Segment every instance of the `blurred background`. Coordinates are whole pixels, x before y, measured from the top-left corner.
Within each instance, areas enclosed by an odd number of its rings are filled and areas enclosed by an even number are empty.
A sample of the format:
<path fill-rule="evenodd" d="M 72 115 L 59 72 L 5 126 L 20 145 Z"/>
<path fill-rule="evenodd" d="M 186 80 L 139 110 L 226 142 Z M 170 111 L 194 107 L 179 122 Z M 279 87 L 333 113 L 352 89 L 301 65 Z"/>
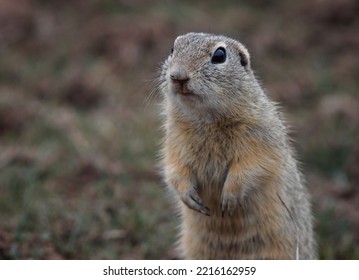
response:
<path fill-rule="evenodd" d="M 247 46 L 252 56 L 252 65 L 272 99 L 279 102 L 292 128 L 291 133 L 312 197 L 321 259 L 359 259 L 359 54 L 359 2 L 355 0 L 251 1 L 72 0 L 0 0 L 0 259 L 175 259 L 173 247 L 176 237 L 177 220 L 156 167 L 162 132 L 158 104 L 162 98 L 156 93 L 149 99 L 160 64 L 167 56 L 177 35 L 192 31 L 219 33 L 236 38 Z"/>

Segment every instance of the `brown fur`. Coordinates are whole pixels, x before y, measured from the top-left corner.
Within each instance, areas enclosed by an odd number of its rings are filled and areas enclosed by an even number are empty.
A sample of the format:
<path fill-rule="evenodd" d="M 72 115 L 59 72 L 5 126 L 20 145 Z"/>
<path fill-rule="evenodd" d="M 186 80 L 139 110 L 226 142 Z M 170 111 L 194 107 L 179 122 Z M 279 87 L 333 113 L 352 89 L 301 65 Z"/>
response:
<path fill-rule="evenodd" d="M 316 258 L 315 245 L 312 228 L 312 219 L 307 191 L 304 187 L 286 135 L 286 129 L 275 106 L 262 91 L 250 68 L 250 61 L 248 52 L 242 44 L 226 37 L 199 33 L 190 33 L 176 39 L 174 52 L 164 64 L 161 79 L 165 96 L 164 108 L 166 120 L 165 125 L 166 135 L 163 150 L 163 165 L 166 182 L 179 206 L 182 221 L 179 246 L 180 256 L 190 259 L 273 259 Z M 209 61 L 218 43 L 227 49 L 227 59 L 222 65 L 211 65 Z"/>

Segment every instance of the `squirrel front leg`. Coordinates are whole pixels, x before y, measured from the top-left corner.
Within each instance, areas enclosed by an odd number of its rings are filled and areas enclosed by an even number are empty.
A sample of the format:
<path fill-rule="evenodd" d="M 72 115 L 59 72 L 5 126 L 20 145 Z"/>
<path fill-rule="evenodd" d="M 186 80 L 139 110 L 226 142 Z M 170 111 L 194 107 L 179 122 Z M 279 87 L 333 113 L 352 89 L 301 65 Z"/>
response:
<path fill-rule="evenodd" d="M 199 212 L 205 215 L 210 216 L 210 210 L 204 203 L 198 194 L 198 190 L 194 179 L 192 179 L 191 173 L 189 169 L 185 167 L 175 167 L 166 171 L 167 184 L 176 190 L 184 204 L 191 209 Z"/>
<path fill-rule="evenodd" d="M 239 163 L 232 163 L 229 168 L 222 190 L 221 197 L 221 206 L 222 216 L 226 213 L 232 215 L 237 208 L 242 206 L 240 205 L 247 194 L 253 187 L 259 183 L 262 173 L 260 169 L 254 166 L 245 166 Z"/>
<path fill-rule="evenodd" d="M 241 157 L 241 161 L 235 161 L 230 164 L 222 190 L 221 197 L 221 205 L 222 217 L 226 212 L 230 215 L 244 203 L 245 199 L 251 191 L 260 186 L 267 185 L 279 176 L 279 172 L 282 160 L 279 154 L 273 149 L 259 149 L 256 145 L 258 153 L 262 155 L 261 157 L 252 155 L 255 153 Z"/>

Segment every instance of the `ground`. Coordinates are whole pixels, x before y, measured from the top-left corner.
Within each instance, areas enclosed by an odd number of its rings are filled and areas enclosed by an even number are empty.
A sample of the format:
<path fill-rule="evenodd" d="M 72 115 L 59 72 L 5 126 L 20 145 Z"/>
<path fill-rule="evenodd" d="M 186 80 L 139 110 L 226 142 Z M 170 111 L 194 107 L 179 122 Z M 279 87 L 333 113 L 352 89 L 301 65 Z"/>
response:
<path fill-rule="evenodd" d="M 161 139 L 160 96 L 153 92 L 159 67 L 170 51 L 175 36 L 191 31 L 219 33 L 241 40 L 248 48 L 252 57 L 252 65 L 271 99 L 279 102 L 290 127 L 292 137 L 312 198 L 321 259 L 359 259 L 359 82 L 357 76 L 359 65 L 357 51 L 359 47 L 359 2 L 354 0 L 309 1 L 197 1 L 55 0 L 1 0 L 0 8 L 0 259 L 173 259 L 178 221 L 156 166 Z"/>

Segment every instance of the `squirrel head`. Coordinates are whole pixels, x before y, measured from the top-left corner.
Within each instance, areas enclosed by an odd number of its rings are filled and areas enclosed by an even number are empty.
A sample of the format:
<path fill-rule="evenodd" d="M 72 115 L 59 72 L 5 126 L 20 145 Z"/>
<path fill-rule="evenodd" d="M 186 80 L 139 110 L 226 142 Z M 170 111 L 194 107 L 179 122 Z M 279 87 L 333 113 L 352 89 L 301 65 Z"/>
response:
<path fill-rule="evenodd" d="M 160 78 L 164 93 L 172 108 L 176 108 L 184 115 L 192 116 L 197 114 L 216 117 L 228 114 L 229 111 L 237 109 L 232 108 L 247 96 L 253 88 L 257 84 L 250 67 L 250 56 L 246 48 L 239 42 L 233 39 L 227 37 L 203 33 L 189 33 L 176 38 L 171 53 L 163 65 Z"/>

